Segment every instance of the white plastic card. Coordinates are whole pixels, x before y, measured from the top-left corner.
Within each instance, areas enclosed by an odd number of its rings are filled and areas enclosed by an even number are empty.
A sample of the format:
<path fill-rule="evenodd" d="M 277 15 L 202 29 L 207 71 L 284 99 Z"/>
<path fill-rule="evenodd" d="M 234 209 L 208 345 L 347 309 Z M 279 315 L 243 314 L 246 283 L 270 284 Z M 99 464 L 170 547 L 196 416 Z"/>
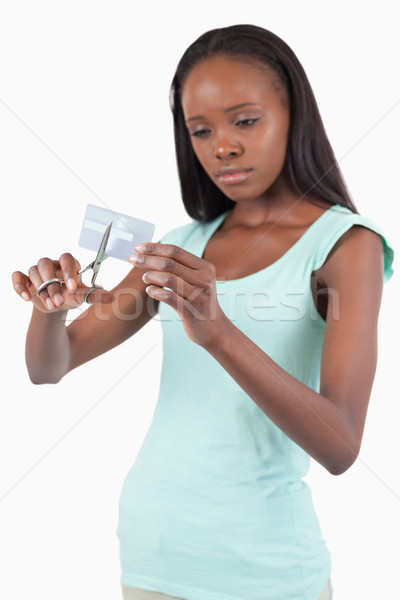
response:
<path fill-rule="evenodd" d="M 112 257 L 127 261 L 130 254 L 135 253 L 135 245 L 139 243 L 152 241 L 155 225 L 149 222 L 145 221 L 101 207 L 90 204 L 88 204 L 78 244 L 81 247 L 97 252 L 106 229 L 111 221 L 113 224 L 111 230 L 110 237 L 106 249 L 106 255 Z"/>

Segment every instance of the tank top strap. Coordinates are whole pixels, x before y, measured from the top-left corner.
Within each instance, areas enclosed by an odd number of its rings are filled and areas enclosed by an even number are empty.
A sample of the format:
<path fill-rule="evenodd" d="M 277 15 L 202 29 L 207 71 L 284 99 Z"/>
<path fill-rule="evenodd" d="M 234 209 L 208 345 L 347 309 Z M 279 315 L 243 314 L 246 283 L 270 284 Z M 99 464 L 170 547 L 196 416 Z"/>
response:
<path fill-rule="evenodd" d="M 360 225 L 365 227 L 380 235 L 382 241 L 384 253 L 384 282 L 388 281 L 394 273 L 392 266 L 394 255 L 394 250 L 392 245 L 381 228 L 368 218 L 353 212 L 346 207 L 336 204 L 327 209 L 306 231 L 301 237 L 272 267 L 278 268 L 283 262 L 287 263 L 298 254 L 307 266 L 307 273 L 310 267 L 312 272 L 318 270 L 324 263 L 329 253 L 341 236 L 353 226 Z M 207 242 L 225 218 L 229 211 L 220 215 L 212 221 L 204 224 L 196 221 L 176 228 L 166 233 L 160 241 L 164 243 L 168 243 L 177 245 L 197 256 L 202 257 Z M 298 261 L 291 261 L 298 266 Z M 263 269 L 260 273 L 267 271 Z"/>
<path fill-rule="evenodd" d="M 329 253 L 341 236 L 352 227 L 356 225 L 361 225 L 375 232 L 381 237 L 384 253 L 384 282 L 388 281 L 394 272 L 392 266 L 394 255 L 394 249 L 381 228 L 368 218 L 353 212 L 346 207 L 336 204 L 329 208 L 315 224 L 313 224 L 318 226 L 308 229 L 307 242 L 308 246 L 313 248 L 313 271 L 318 270 L 324 263 Z"/>

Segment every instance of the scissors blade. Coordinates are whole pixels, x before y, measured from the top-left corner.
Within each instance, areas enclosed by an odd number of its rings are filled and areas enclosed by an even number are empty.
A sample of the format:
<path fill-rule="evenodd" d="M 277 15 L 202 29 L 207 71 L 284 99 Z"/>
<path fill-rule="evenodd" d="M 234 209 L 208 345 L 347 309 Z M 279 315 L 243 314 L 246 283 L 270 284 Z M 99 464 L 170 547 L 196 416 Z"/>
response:
<path fill-rule="evenodd" d="M 101 265 L 103 261 L 107 257 L 105 253 L 111 230 L 113 222 L 111 222 L 108 226 L 103 236 L 97 255 L 92 264 L 93 273 L 92 282 L 92 286 L 93 286 Z"/>

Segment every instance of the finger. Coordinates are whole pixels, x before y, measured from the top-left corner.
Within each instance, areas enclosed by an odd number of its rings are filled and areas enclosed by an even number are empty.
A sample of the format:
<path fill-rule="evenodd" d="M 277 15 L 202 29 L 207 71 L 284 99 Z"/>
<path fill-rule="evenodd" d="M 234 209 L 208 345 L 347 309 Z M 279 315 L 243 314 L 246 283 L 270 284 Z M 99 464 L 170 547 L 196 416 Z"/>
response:
<path fill-rule="evenodd" d="M 183 265 L 191 269 L 201 269 L 206 261 L 176 245 L 155 243 L 148 243 L 144 244 L 139 244 L 135 246 L 135 250 L 137 251 L 139 256 L 145 254 L 164 257 L 173 259 L 174 261 Z"/>
<path fill-rule="evenodd" d="M 205 320 L 205 318 L 198 309 L 195 304 L 190 301 L 185 299 L 173 291 L 166 290 L 154 285 L 150 285 L 144 289 L 148 295 L 168 305 L 175 310 L 180 318 L 184 319 L 185 315 L 189 315 L 200 320 Z"/>
<path fill-rule="evenodd" d="M 39 266 L 35 265 L 29 268 L 28 274 L 33 286 L 36 296 L 36 291 L 43 282 L 44 280 L 41 278 L 38 267 Z M 48 293 L 47 287 L 40 292 L 39 296 L 38 296 L 42 303 L 47 309 L 52 310 L 55 306 L 52 301 Z"/>
<path fill-rule="evenodd" d="M 44 282 L 57 277 L 57 272 L 58 262 L 47 258 L 42 258 L 38 261 L 37 266 L 38 272 L 43 282 Z M 48 296 L 50 298 L 52 306 L 46 297 L 46 305 L 50 310 L 56 306 L 60 306 L 64 303 L 63 292 L 61 285 L 55 282 L 50 284 L 45 288 Z M 42 291 L 39 296 L 42 297 Z"/>
<path fill-rule="evenodd" d="M 64 284 L 60 282 L 54 282 L 49 284 L 46 288 L 51 300 L 55 306 L 59 307 L 64 304 Z"/>
<path fill-rule="evenodd" d="M 23 273 L 18 271 L 12 273 L 12 281 L 14 289 L 18 295 L 20 295 L 22 299 L 26 301 L 30 301 L 32 296 L 30 290 L 32 284 L 29 278 Z"/>
<path fill-rule="evenodd" d="M 173 274 L 192 285 L 206 285 L 206 277 L 210 280 L 214 279 L 211 270 L 214 266 L 203 261 L 202 270 L 190 268 L 176 261 L 172 258 L 156 255 L 144 255 L 133 256 L 129 259 L 133 264 L 150 271 L 159 271 Z"/>
<path fill-rule="evenodd" d="M 196 294 L 196 290 L 198 290 L 200 294 L 204 289 L 198 286 L 194 286 L 173 274 L 171 273 L 166 273 L 158 271 L 147 271 L 142 277 L 142 279 L 145 283 L 159 286 L 161 288 L 167 288 L 173 291 L 183 298 L 190 301 L 193 299 Z"/>
<path fill-rule="evenodd" d="M 66 283 L 69 291 L 73 293 L 78 288 L 79 284 L 79 277 L 78 273 L 81 267 L 79 262 L 69 253 L 65 253 L 60 256 L 59 262 L 62 273 L 62 277 Z"/>

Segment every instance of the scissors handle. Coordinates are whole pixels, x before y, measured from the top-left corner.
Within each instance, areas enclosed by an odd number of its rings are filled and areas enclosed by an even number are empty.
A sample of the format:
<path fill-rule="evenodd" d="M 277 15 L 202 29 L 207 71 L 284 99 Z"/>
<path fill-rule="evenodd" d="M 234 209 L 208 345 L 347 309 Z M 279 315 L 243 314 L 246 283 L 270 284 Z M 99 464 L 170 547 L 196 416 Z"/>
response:
<path fill-rule="evenodd" d="M 91 293 L 97 289 L 105 289 L 101 286 L 95 285 L 92 285 L 86 293 L 84 298 L 84 302 L 90 304 L 89 300 L 88 302 L 88 297 Z"/>
<path fill-rule="evenodd" d="M 44 282 L 37 288 L 36 293 L 36 295 L 38 298 L 41 292 L 42 291 L 47 288 L 47 286 L 53 283 L 57 283 L 61 285 L 61 286 L 65 284 L 65 281 L 62 279 L 56 278 L 52 278 Z"/>
<path fill-rule="evenodd" d="M 39 297 L 41 292 L 42 291 L 47 288 L 50 284 L 55 283 L 57 283 L 61 285 L 61 286 L 65 284 L 65 281 L 61 279 L 57 278 L 52 278 L 42 283 L 38 288 L 36 292 L 36 296 Z M 97 289 L 104 289 L 103 287 L 99 285 L 95 285 L 92 280 L 92 282 L 91 286 L 86 293 L 84 298 L 84 302 L 90 304 L 88 301 L 88 297 L 91 293 Z M 86 271 L 89 267 L 87 267 L 79 272 L 79 274 L 82 272 Z"/>
<path fill-rule="evenodd" d="M 65 280 L 58 278 L 52 278 L 45 281 L 37 288 L 36 292 L 36 296 L 39 297 L 40 293 L 45 289 L 52 283 L 57 283 L 61 286 L 65 284 Z M 87 293 L 87 297 L 95 288 L 103 289 L 102 286 L 96 285 L 95 282 L 98 272 L 94 271 L 91 282 L 91 289 Z M 78 271 L 78 276 L 93 268 L 97 260 L 93 260 L 90 264 L 83 268 Z M 104 256 L 103 261 L 108 257 Z M 86 302 L 86 296 L 85 299 Z"/>

